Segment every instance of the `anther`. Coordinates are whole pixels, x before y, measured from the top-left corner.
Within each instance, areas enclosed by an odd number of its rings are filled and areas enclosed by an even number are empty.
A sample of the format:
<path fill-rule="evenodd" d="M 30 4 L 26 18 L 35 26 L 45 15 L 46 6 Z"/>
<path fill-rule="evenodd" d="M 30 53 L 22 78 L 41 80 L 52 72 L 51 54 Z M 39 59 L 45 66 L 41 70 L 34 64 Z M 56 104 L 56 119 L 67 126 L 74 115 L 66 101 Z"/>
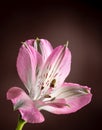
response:
<path fill-rule="evenodd" d="M 51 83 L 50 82 L 50 87 L 53 88 L 55 87 L 56 79 L 53 79 Z"/>
<path fill-rule="evenodd" d="M 47 95 L 44 96 L 44 98 L 51 98 L 51 96 L 47 94 Z"/>
<path fill-rule="evenodd" d="M 68 47 L 69 43 L 69 42 L 68 40 L 64 46 L 67 47 Z"/>
<path fill-rule="evenodd" d="M 40 42 L 40 40 L 37 36 L 36 41 L 36 43 L 39 44 Z"/>
<path fill-rule="evenodd" d="M 39 53 L 41 53 L 40 43 L 40 39 L 38 38 L 36 38 L 35 42 L 36 40 L 36 48 Z"/>
<path fill-rule="evenodd" d="M 21 44 L 25 46 L 27 48 L 28 47 L 26 43 L 27 42 L 21 42 Z"/>

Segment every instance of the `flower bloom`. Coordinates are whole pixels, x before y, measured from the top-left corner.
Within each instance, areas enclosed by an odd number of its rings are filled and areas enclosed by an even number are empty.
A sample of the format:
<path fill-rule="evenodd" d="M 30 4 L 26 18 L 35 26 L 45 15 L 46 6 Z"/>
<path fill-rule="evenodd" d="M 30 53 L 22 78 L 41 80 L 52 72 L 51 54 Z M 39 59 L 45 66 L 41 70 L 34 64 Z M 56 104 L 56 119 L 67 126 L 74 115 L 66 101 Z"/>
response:
<path fill-rule="evenodd" d="M 68 75 L 70 71 L 71 65 L 71 53 L 67 46 L 65 45 L 61 45 L 53 49 L 51 45 L 48 40 L 42 39 L 32 39 L 24 42 L 19 51 L 17 59 L 17 70 L 20 78 L 28 91 L 27 95 L 24 90 L 20 88 L 15 86 L 9 89 L 7 93 L 7 99 L 12 101 L 15 110 L 19 110 L 19 111 L 21 115 L 24 120 L 30 123 L 40 123 L 44 121 L 44 117 L 40 111 L 45 110 L 55 114 L 67 114 L 75 112 L 83 107 L 88 104 L 91 100 L 92 95 L 90 91 L 90 88 L 86 86 L 82 86 L 78 84 L 64 82 L 65 79 Z"/>

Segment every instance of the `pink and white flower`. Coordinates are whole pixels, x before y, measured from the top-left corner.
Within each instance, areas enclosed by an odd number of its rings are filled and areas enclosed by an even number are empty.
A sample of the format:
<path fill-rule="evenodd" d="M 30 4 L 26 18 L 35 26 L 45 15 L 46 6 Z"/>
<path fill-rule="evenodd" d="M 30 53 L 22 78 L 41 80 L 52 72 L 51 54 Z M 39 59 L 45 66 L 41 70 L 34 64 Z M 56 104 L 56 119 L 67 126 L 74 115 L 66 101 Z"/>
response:
<path fill-rule="evenodd" d="M 83 107 L 88 104 L 91 100 L 92 95 L 90 91 L 90 88 L 86 86 L 82 86 L 78 84 L 72 83 L 68 83 L 64 82 L 70 71 L 71 65 L 71 53 L 67 46 L 65 45 L 61 45 L 53 49 L 51 45 L 48 40 L 42 39 L 32 39 L 24 42 L 19 51 L 17 61 L 17 70 L 20 78 L 28 91 L 27 95 L 24 90 L 16 86 L 9 89 L 7 93 L 7 99 L 12 101 L 15 110 L 19 110 L 20 113 L 22 117 L 22 119 L 30 123 L 40 123 L 44 121 L 44 117 L 40 111 L 45 110 L 55 114 L 67 114 L 75 112 Z"/>

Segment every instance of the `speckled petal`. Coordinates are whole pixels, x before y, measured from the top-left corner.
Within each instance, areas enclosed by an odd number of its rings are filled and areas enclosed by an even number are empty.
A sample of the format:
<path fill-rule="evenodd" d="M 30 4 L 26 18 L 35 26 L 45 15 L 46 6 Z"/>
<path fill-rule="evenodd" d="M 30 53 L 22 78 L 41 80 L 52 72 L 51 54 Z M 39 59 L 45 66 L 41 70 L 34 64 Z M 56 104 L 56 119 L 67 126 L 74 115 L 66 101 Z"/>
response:
<path fill-rule="evenodd" d="M 62 87 L 58 88 L 50 95 L 52 98 L 50 102 L 51 103 L 46 104 L 46 105 L 41 107 L 41 109 L 46 110 L 52 113 L 57 114 L 66 114 L 70 113 L 75 112 L 80 109 L 86 105 L 91 101 L 92 95 L 90 91 L 90 88 L 86 86 L 82 86 L 78 84 L 70 83 L 64 83 Z M 53 100 L 54 99 L 56 100 Z"/>

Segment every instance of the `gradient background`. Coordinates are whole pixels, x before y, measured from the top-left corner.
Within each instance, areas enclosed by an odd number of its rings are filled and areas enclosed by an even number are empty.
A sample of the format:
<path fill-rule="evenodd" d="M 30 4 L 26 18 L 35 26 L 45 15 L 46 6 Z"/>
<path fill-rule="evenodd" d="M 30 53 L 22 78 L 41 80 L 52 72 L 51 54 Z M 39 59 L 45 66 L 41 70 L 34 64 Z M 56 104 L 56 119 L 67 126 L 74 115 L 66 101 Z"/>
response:
<path fill-rule="evenodd" d="M 72 53 L 72 66 L 70 76 L 65 80 L 69 82 L 81 83 L 79 84 L 90 86 L 92 89 L 93 97 L 91 103 L 82 109 L 75 113 L 68 115 L 59 115 L 59 116 L 52 114 L 43 111 L 46 121 L 41 124 L 25 124 L 24 130 L 53 130 L 57 129 L 64 130 L 80 130 L 99 129 L 101 128 L 102 114 L 102 53 L 102 9 L 101 3 L 93 1 L 93 3 L 89 1 L 83 2 L 67 2 L 63 0 L 63 2 L 42 2 L 36 2 L 16 3 L 12 3 L 12 4 L 5 2 L 7 4 L 2 4 L 0 10 L 0 19 L 1 17 L 0 23 L 1 27 L 0 28 L 0 129 L 14 130 L 16 126 L 17 121 L 18 111 L 14 112 L 11 102 L 6 100 L 6 93 L 9 88 L 16 85 L 25 89 L 21 81 L 18 76 L 16 69 L 16 60 L 20 46 L 21 46 L 21 42 L 31 38 L 36 38 L 36 37 L 48 39 L 54 47 L 61 44 L 65 44 L 68 39 L 69 43 L 69 47 Z"/>

